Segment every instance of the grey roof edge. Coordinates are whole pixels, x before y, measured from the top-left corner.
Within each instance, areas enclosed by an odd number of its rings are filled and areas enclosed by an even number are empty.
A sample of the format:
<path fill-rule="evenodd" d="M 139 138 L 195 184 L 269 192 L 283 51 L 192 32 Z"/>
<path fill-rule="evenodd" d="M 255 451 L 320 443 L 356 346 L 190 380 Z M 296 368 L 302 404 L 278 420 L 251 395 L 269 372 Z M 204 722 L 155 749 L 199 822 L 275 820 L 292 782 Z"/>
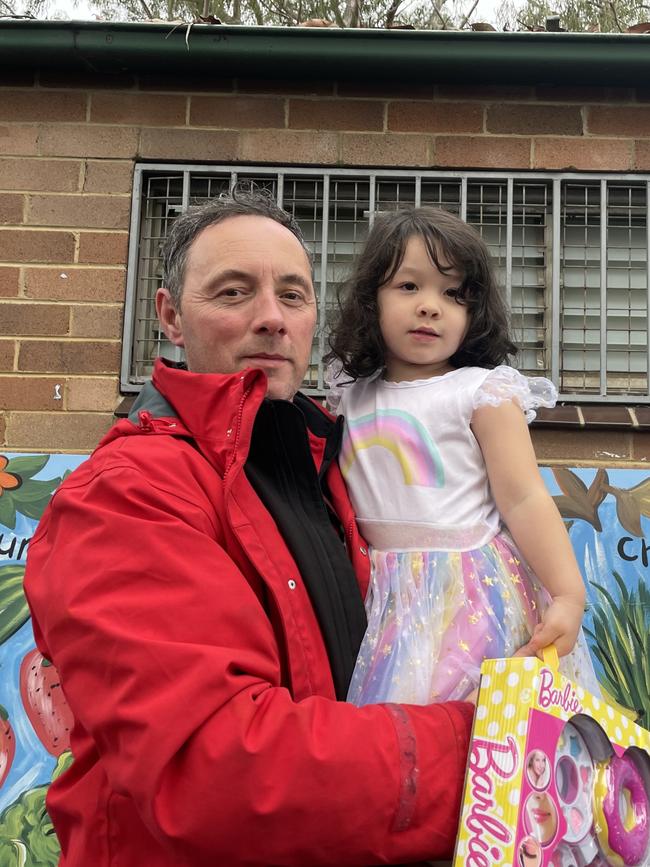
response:
<path fill-rule="evenodd" d="M 180 75 L 203 73 L 238 78 L 262 76 L 266 78 L 357 79 L 363 81 L 433 82 L 467 84 L 605 86 L 640 86 L 650 81 L 650 35 L 585 33 L 439 31 L 246 26 L 131 22 L 0 20 L 0 68 L 27 69 L 50 68 L 98 74 L 176 72 Z"/>

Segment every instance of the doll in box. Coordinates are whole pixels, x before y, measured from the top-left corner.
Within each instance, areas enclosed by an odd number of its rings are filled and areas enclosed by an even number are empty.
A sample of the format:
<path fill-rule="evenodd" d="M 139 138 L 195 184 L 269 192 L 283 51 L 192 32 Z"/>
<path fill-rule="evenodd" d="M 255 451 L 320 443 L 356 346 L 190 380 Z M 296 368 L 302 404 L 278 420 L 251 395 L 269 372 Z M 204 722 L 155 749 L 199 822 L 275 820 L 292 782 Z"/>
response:
<path fill-rule="evenodd" d="M 547 649 L 543 662 L 533 659 L 488 660 L 483 665 L 454 867 L 632 867 L 650 867 L 650 734 L 616 708 L 563 677 L 557 669 L 557 655 Z"/>

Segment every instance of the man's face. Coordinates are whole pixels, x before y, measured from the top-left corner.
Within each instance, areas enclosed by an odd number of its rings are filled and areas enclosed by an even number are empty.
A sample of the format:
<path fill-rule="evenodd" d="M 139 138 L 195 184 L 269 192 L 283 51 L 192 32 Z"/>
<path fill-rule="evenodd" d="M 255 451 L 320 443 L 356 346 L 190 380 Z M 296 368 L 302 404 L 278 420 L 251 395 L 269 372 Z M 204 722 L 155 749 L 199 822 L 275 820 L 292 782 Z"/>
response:
<path fill-rule="evenodd" d="M 248 367 L 261 368 L 268 376 L 268 397 L 291 400 L 300 386 L 308 365 L 316 322 L 316 303 L 308 258 L 297 238 L 287 229 L 271 219 L 259 216 L 234 216 L 203 230 L 190 247 L 186 267 L 180 310 L 175 309 L 167 289 L 159 289 L 156 300 L 158 315 L 165 332 L 173 344 L 184 347 L 189 371 L 210 373 L 232 373 Z"/>

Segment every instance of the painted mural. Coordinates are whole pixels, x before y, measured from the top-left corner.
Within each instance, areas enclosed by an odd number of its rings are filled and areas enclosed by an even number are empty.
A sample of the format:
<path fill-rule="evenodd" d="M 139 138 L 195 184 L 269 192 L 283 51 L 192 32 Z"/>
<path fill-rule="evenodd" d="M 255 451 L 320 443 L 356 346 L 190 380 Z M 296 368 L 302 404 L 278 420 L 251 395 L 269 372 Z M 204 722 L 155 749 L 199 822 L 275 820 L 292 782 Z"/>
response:
<path fill-rule="evenodd" d="M 54 867 L 58 863 L 59 847 L 45 808 L 45 796 L 48 783 L 70 763 L 69 736 L 71 716 L 59 684 L 56 669 L 35 650 L 28 608 L 21 588 L 29 541 L 52 493 L 64 478 L 84 460 L 83 455 L 44 455 L 0 453 L 0 867 Z"/>
<path fill-rule="evenodd" d="M 54 667 L 35 650 L 22 583 L 29 541 L 51 495 L 60 482 L 85 459 L 83 455 L 37 455 L 0 453 L 0 867 L 56 867 L 59 847 L 45 808 L 47 785 L 70 764 L 69 733 L 71 718 Z M 589 606 L 584 625 L 599 676 L 608 692 L 621 704 L 638 711 L 641 724 L 650 727 L 650 470 L 543 468 L 543 477 L 565 520 L 588 588 Z"/>

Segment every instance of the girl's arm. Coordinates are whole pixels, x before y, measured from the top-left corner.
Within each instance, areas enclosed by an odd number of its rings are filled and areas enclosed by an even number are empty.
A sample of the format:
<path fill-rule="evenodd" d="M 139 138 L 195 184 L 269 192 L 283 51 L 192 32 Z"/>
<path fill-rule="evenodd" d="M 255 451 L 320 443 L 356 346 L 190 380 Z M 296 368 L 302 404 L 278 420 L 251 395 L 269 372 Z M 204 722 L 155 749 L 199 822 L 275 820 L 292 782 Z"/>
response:
<path fill-rule="evenodd" d="M 499 513 L 524 557 L 553 600 L 529 642 L 520 652 L 534 654 L 550 643 L 556 644 L 560 656 L 568 653 L 575 644 L 583 617 L 585 601 L 585 587 L 562 519 L 542 480 L 523 412 L 515 402 L 506 401 L 497 406 L 482 406 L 474 411 L 470 425 L 482 451 L 491 488 Z"/>

